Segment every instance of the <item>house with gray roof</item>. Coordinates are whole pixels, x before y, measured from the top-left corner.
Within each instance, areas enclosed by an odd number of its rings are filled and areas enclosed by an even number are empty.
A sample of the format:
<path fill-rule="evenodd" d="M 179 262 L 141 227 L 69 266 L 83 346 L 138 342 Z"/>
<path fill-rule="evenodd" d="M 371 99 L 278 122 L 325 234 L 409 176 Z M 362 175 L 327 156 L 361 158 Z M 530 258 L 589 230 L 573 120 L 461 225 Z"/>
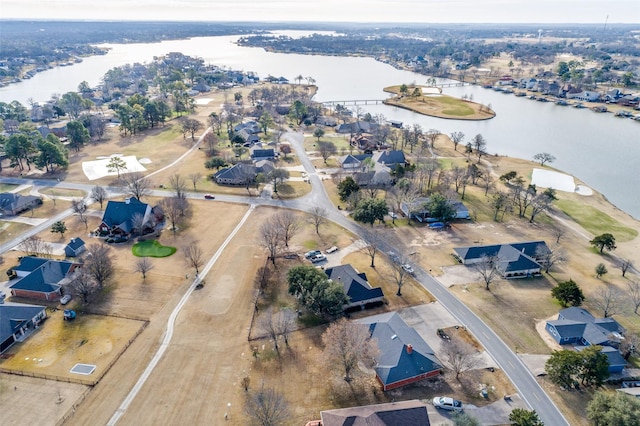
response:
<path fill-rule="evenodd" d="M 275 169 L 275 165 L 270 160 L 260 160 L 255 162 L 255 164 L 242 163 L 238 163 L 232 166 L 220 170 L 214 174 L 214 179 L 218 184 L 225 185 L 246 185 L 254 182 L 258 173 L 261 173 L 267 175 Z"/>
<path fill-rule="evenodd" d="M 0 305 L 0 354 L 9 349 L 14 343 L 24 341 L 40 324 L 46 317 L 46 308 L 42 306 L 13 303 L 4 303 Z"/>
<path fill-rule="evenodd" d="M 250 153 L 251 159 L 255 161 L 266 160 L 273 160 L 276 156 L 276 151 L 272 148 L 256 148 L 251 149 Z"/>
<path fill-rule="evenodd" d="M 149 221 L 152 210 L 151 206 L 132 197 L 122 201 L 109 201 L 103 215 L 102 222 L 98 229 L 103 234 L 118 234 L 128 236 L 134 229 L 134 217 L 138 215 L 142 216 L 142 223 L 145 224 Z"/>
<path fill-rule="evenodd" d="M 430 197 L 420 197 L 408 202 L 402 202 L 400 205 L 400 209 L 405 216 L 422 223 L 428 223 L 440 221 L 440 219 L 432 216 L 428 208 Z M 463 219 L 467 220 L 471 218 L 468 208 L 461 201 L 455 200 L 450 200 L 449 202 L 451 206 L 455 211 L 455 215 L 452 219 Z"/>
<path fill-rule="evenodd" d="M 480 246 L 454 247 L 455 256 L 459 261 L 465 265 L 473 265 L 482 262 L 487 258 L 491 258 L 496 259 L 496 267 L 504 279 L 530 277 L 534 275 L 539 275 L 544 264 L 545 257 L 550 250 L 544 241 L 528 242 Z"/>
<path fill-rule="evenodd" d="M 405 166 L 406 162 L 406 158 L 402 150 L 385 150 L 376 152 L 373 156 L 373 160 L 377 163 L 392 170 L 399 166 Z"/>
<path fill-rule="evenodd" d="M 20 264 L 13 268 L 13 270 L 19 278 L 15 283 L 9 286 L 12 295 L 16 297 L 22 297 L 42 300 L 47 301 L 58 301 L 62 295 L 61 287 L 69 281 L 69 277 L 80 264 L 67 261 L 39 258 L 30 256 L 26 256 L 20 259 Z"/>
<path fill-rule="evenodd" d="M 346 294 L 349 298 L 349 303 L 343 306 L 344 310 L 357 308 L 364 309 L 382 304 L 384 296 L 383 292 L 381 288 L 372 288 L 368 281 L 365 273 L 360 273 L 354 269 L 352 265 L 348 264 L 327 268 L 325 272 L 330 280 L 341 283 Z"/>
<path fill-rule="evenodd" d="M 613 373 L 621 371 L 627 363 L 617 349 L 623 337 L 625 329 L 611 317 L 601 318 L 596 318 L 588 310 L 578 307 L 570 307 L 560 311 L 557 320 L 546 321 L 545 329 L 559 345 L 574 345 L 577 351 L 584 347 L 598 345 L 603 347 L 602 352 L 606 354 L 609 360 L 609 371 Z"/>
<path fill-rule="evenodd" d="M 6 193 L 0 193 L 0 213 L 10 216 L 15 215 L 40 205 L 42 204 L 42 200 L 40 197 L 28 195 L 23 195 L 5 192 Z"/>
<path fill-rule="evenodd" d="M 356 122 L 340 124 L 337 128 L 336 133 L 371 133 L 375 132 L 379 128 L 379 124 L 373 122 L 363 121 L 354 121 Z"/>
<path fill-rule="evenodd" d="M 418 400 L 411 400 L 388 403 L 320 411 L 321 419 L 320 424 L 323 426 L 399 426 L 403 425 L 430 426 L 430 423 L 426 405 Z"/>
<path fill-rule="evenodd" d="M 349 155 L 342 156 L 338 158 L 338 163 L 340 167 L 346 170 L 358 170 L 362 168 L 364 160 L 372 157 L 372 154 L 347 154 Z"/>
<path fill-rule="evenodd" d="M 371 338 L 375 340 L 378 346 L 379 354 L 376 359 L 377 364 L 374 368 L 377 378 L 382 385 L 384 392 L 432 377 L 438 376 L 443 368 L 442 363 L 438 360 L 433 351 L 414 329 L 407 325 L 397 312 L 390 312 L 357 320 L 356 323 L 368 325 Z"/>

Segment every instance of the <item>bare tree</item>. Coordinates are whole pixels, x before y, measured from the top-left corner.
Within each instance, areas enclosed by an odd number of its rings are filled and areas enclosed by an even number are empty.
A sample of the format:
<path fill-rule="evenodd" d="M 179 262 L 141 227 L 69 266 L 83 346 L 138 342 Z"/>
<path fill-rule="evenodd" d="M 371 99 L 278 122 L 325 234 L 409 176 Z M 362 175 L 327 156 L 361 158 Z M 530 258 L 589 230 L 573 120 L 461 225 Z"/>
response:
<path fill-rule="evenodd" d="M 28 237 L 24 239 L 18 244 L 18 248 L 22 251 L 28 256 L 33 256 L 50 257 L 53 251 L 51 245 L 43 240 L 40 236 L 34 235 L 35 236 Z"/>
<path fill-rule="evenodd" d="M 323 358 L 332 371 L 340 370 L 344 375 L 343 377 L 346 382 L 351 382 L 353 378 L 353 373 L 358 371 L 357 367 L 359 363 L 371 366 L 378 353 L 377 343 L 371 339 L 368 327 L 364 325 L 350 322 L 343 318 L 329 326 L 322 336 L 324 347 Z"/>
<path fill-rule="evenodd" d="M 90 195 L 92 199 L 100 204 L 100 208 L 103 209 L 103 204 L 106 200 L 108 195 L 106 189 L 101 186 L 97 186 L 92 187 Z"/>
<path fill-rule="evenodd" d="M 189 179 L 190 179 L 193 185 L 194 191 L 197 191 L 197 185 L 201 178 L 202 178 L 202 174 L 198 172 L 197 172 L 189 175 Z"/>
<path fill-rule="evenodd" d="M 633 333 L 627 333 L 624 338 L 620 346 L 620 350 L 625 360 L 629 360 L 630 357 L 634 355 L 640 355 L 640 335 Z"/>
<path fill-rule="evenodd" d="M 277 327 L 277 331 L 278 335 L 283 337 L 286 346 L 289 346 L 288 338 L 290 333 L 295 330 L 297 322 L 297 315 L 294 311 L 289 308 L 284 308 L 278 312 L 277 321 L 276 323 Z"/>
<path fill-rule="evenodd" d="M 273 340 L 274 346 L 275 351 L 279 354 L 278 338 L 279 336 L 276 314 L 271 306 L 261 314 L 258 321 L 258 325 L 261 331 L 266 334 L 269 338 Z"/>
<path fill-rule="evenodd" d="M 188 200 L 176 197 L 164 198 L 160 203 L 165 217 L 171 225 L 171 229 L 174 236 L 183 218 L 186 217 L 188 209 Z"/>
<path fill-rule="evenodd" d="M 250 395 L 247 399 L 245 407 L 245 411 L 255 424 L 262 426 L 274 426 L 279 425 L 289 418 L 289 407 L 287 402 L 283 395 L 277 391 L 271 388 L 265 388 L 263 384 L 260 390 Z"/>
<path fill-rule="evenodd" d="M 590 298 L 592 304 L 598 309 L 602 310 L 605 318 L 609 317 L 617 313 L 622 308 L 623 296 L 615 287 L 602 287 Z"/>
<path fill-rule="evenodd" d="M 332 142 L 325 141 L 321 141 L 317 143 L 317 145 L 318 151 L 323 159 L 325 164 L 327 163 L 328 158 L 336 153 L 337 151 L 335 144 Z"/>
<path fill-rule="evenodd" d="M 380 246 L 383 242 L 383 237 L 380 232 L 375 228 L 363 228 L 361 234 L 366 244 L 366 245 L 362 250 L 370 257 L 371 261 L 370 267 L 375 268 L 375 257 L 379 250 Z"/>
<path fill-rule="evenodd" d="M 82 268 L 79 268 L 71 281 L 70 285 L 74 292 L 76 296 L 81 296 L 84 304 L 89 303 L 89 298 L 97 289 L 96 283 L 90 274 Z"/>
<path fill-rule="evenodd" d="M 184 257 L 185 261 L 189 267 L 193 267 L 195 269 L 196 275 L 199 274 L 200 269 L 204 264 L 204 255 L 202 249 L 199 247 L 198 242 L 191 242 L 183 247 L 182 250 Z"/>
<path fill-rule="evenodd" d="M 286 247 L 288 247 L 288 243 L 295 234 L 300 228 L 301 224 L 299 219 L 297 215 L 289 210 L 283 210 L 274 215 L 274 219 L 279 231 L 280 236 Z"/>
<path fill-rule="evenodd" d="M 483 255 L 481 261 L 474 264 L 474 269 L 477 271 L 485 285 L 485 290 L 490 290 L 490 286 L 494 281 L 500 277 L 500 273 L 497 268 L 499 260 L 498 256 L 491 256 Z"/>
<path fill-rule="evenodd" d="M 317 206 L 313 206 L 311 213 L 311 220 L 315 228 L 316 234 L 319 235 L 319 229 L 322 224 L 328 223 L 326 217 L 328 212 L 325 208 Z"/>
<path fill-rule="evenodd" d="M 218 137 L 212 132 L 207 132 L 203 138 L 203 144 L 205 147 L 207 156 L 211 157 L 211 156 L 215 155 L 216 151 L 216 147 L 219 141 Z"/>
<path fill-rule="evenodd" d="M 148 272 L 152 270 L 154 266 L 150 260 L 150 259 L 146 257 L 141 257 L 136 263 L 136 272 L 138 272 L 142 274 L 143 278 L 143 280 L 146 280 L 146 276 Z"/>
<path fill-rule="evenodd" d="M 458 144 L 462 143 L 464 139 L 465 136 L 463 132 L 457 131 L 451 133 L 450 138 L 454 145 L 454 150 L 458 151 L 457 150 L 457 148 Z"/>
<path fill-rule="evenodd" d="M 187 184 L 184 178 L 179 174 L 174 174 L 169 178 L 169 182 L 170 186 L 173 190 L 176 198 L 182 199 L 186 199 L 186 188 Z"/>
<path fill-rule="evenodd" d="M 628 288 L 627 293 L 628 298 L 633 305 L 634 309 L 634 312 L 637 316 L 640 305 L 640 282 L 636 280 L 632 280 L 627 283 Z"/>
<path fill-rule="evenodd" d="M 88 254 L 87 254 L 83 268 L 86 269 L 87 273 L 94 279 L 100 289 L 102 289 L 104 285 L 112 276 L 114 272 L 111 250 L 108 246 L 98 243 L 88 245 L 87 250 Z"/>
<path fill-rule="evenodd" d="M 629 270 L 633 268 L 633 261 L 629 259 L 620 258 L 616 263 L 616 266 L 620 269 L 622 273 L 622 277 L 625 277 L 626 274 Z"/>
<path fill-rule="evenodd" d="M 124 190 L 126 194 L 130 195 L 140 201 L 143 197 L 147 196 L 151 193 L 151 189 L 153 185 L 150 179 L 146 178 L 142 173 L 138 172 L 134 172 L 127 174 L 123 175 L 121 179 L 124 184 Z"/>
<path fill-rule="evenodd" d="M 267 249 L 269 253 L 269 258 L 274 266 L 276 257 L 282 242 L 282 238 L 279 227 L 275 219 L 272 216 L 263 223 L 260 229 L 259 241 L 260 245 Z"/>
<path fill-rule="evenodd" d="M 88 208 L 86 202 L 82 199 L 75 199 L 71 201 L 71 205 L 73 212 L 77 214 L 81 222 L 85 224 L 85 229 L 88 229 L 88 218 L 85 214 Z"/>
<path fill-rule="evenodd" d="M 564 228 L 556 227 L 554 227 L 552 231 L 553 236 L 556 238 L 556 244 L 558 244 L 560 243 L 560 239 L 565 235 L 566 231 Z"/>
<path fill-rule="evenodd" d="M 455 374 L 456 379 L 459 379 L 460 374 L 478 367 L 480 364 L 480 358 L 478 352 L 470 345 L 458 339 L 443 344 L 443 352 L 444 356 L 442 359 L 446 366 L 452 370 Z"/>
<path fill-rule="evenodd" d="M 541 260 L 541 264 L 544 265 L 545 272 L 549 274 L 549 270 L 556 264 L 565 262 L 568 258 L 565 250 L 559 246 L 556 246 L 546 249 L 542 247 L 538 247 L 536 255 Z"/>
<path fill-rule="evenodd" d="M 401 291 L 402 286 L 405 284 L 405 281 L 410 274 L 407 267 L 404 265 L 408 265 L 408 259 L 406 255 L 402 254 L 395 259 L 392 259 L 391 268 L 391 278 L 398 288 L 396 295 L 398 296 L 402 296 Z"/>

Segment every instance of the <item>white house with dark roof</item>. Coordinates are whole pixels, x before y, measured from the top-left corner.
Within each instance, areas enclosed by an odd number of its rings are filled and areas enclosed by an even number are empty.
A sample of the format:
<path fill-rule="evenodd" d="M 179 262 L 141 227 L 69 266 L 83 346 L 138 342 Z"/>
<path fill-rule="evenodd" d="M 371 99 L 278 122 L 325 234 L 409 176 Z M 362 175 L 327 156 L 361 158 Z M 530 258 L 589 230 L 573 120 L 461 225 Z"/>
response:
<path fill-rule="evenodd" d="M 376 358 L 377 364 L 374 368 L 379 382 L 383 385 L 383 390 L 387 391 L 439 375 L 443 367 L 431 348 L 413 328 L 406 324 L 397 312 L 390 312 L 357 320 L 356 323 L 367 325 L 372 339 L 376 341 L 380 353 Z"/>
<path fill-rule="evenodd" d="M 384 295 L 381 288 L 372 288 L 368 281 L 365 273 L 359 273 L 349 264 L 345 265 L 341 265 L 325 269 L 328 278 L 335 282 L 341 283 L 346 294 L 349 298 L 349 303 L 343 306 L 344 310 L 356 308 L 364 309 L 369 306 L 377 306 L 383 302 Z"/>
<path fill-rule="evenodd" d="M 455 255 L 458 260 L 465 265 L 473 265 L 482 262 L 487 258 L 492 258 L 496 259 L 496 267 L 501 274 L 503 278 L 522 278 L 529 277 L 540 274 L 544 263 L 544 258 L 550 250 L 544 241 L 534 241 L 530 242 L 476 246 L 458 247 L 454 248 Z"/>
<path fill-rule="evenodd" d="M 46 317 L 46 308 L 42 306 L 13 303 L 4 303 L 0 305 L 0 354 L 9 349 L 14 343 L 24 341 L 39 325 Z"/>

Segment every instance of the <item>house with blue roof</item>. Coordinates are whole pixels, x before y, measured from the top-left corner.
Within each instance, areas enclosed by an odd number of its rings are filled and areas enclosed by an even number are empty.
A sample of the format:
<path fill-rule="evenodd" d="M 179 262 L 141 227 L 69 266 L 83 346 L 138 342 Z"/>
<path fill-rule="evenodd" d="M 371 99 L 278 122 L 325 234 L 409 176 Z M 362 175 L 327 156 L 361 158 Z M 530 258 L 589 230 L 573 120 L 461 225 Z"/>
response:
<path fill-rule="evenodd" d="M 373 156 L 374 161 L 382 166 L 392 170 L 399 166 L 406 166 L 406 158 L 402 150 L 385 150 L 376 152 Z"/>
<path fill-rule="evenodd" d="M 487 258 L 492 258 L 496 259 L 496 269 L 500 272 L 502 277 L 507 279 L 531 277 L 540 274 L 545 261 L 545 257 L 550 250 L 544 241 L 527 242 L 478 246 L 471 246 L 454 248 L 455 256 L 463 265 L 473 265 L 481 262 Z"/>
<path fill-rule="evenodd" d="M 621 339 L 622 341 L 625 330 L 616 320 L 610 317 L 602 318 L 597 318 L 585 309 L 577 307 L 570 307 L 560 311 L 557 320 L 546 321 L 545 329 L 559 345 L 574 345 L 577 351 L 584 347 L 598 345 L 602 347 L 602 352 L 606 354 L 609 360 L 609 372 L 614 373 L 622 371 L 626 363 L 618 349 Z"/>
<path fill-rule="evenodd" d="M 65 246 L 64 250 L 67 257 L 77 257 L 86 250 L 86 244 L 80 237 L 76 237 L 71 239 L 69 243 Z"/>
<path fill-rule="evenodd" d="M 391 312 L 356 320 L 357 323 L 369 326 L 370 337 L 375 340 L 378 346 L 379 354 L 376 359 L 377 364 L 374 368 L 378 379 L 385 391 L 394 389 L 432 377 L 438 376 L 443 368 L 442 363 L 438 360 L 433 351 L 414 329 L 407 325 L 397 312 Z"/>
<path fill-rule="evenodd" d="M 134 221 L 135 223 L 134 217 L 138 215 L 141 216 L 141 222 L 144 224 L 148 223 L 151 216 L 152 208 L 147 204 L 140 201 L 135 198 L 130 198 L 123 201 L 109 201 L 103 215 L 102 222 L 98 229 L 101 234 L 115 234 L 129 236 L 134 230 Z M 142 230 L 136 230 L 139 232 Z"/>
<path fill-rule="evenodd" d="M 20 259 L 20 264 L 11 269 L 16 273 L 18 280 L 13 284 L 9 286 L 12 295 L 16 297 L 22 297 L 42 300 L 47 301 L 58 301 L 62 296 L 62 286 L 69 281 L 69 276 L 81 265 L 68 261 L 40 258 L 29 256 Z"/>
<path fill-rule="evenodd" d="M 4 303 L 0 305 L 0 354 L 9 349 L 14 343 L 24 341 L 39 325 L 46 317 L 46 311 L 44 306 L 13 303 Z"/>
<path fill-rule="evenodd" d="M 364 309 L 382 304 L 384 296 L 383 292 L 381 288 L 372 288 L 368 281 L 365 273 L 359 273 L 349 264 L 327 268 L 325 272 L 330 280 L 341 283 L 346 294 L 349 298 L 349 303 L 343 306 L 344 311 L 356 308 Z"/>

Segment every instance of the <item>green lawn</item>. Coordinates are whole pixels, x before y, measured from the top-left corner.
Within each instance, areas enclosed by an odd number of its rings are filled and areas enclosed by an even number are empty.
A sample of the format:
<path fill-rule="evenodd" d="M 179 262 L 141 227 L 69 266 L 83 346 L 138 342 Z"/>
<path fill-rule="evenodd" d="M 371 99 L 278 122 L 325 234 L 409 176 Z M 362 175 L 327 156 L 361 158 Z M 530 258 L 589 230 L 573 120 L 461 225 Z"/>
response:
<path fill-rule="evenodd" d="M 605 213 L 591 206 L 567 200 L 558 200 L 553 204 L 574 220 L 587 231 L 595 235 L 600 235 L 604 233 L 612 233 L 618 242 L 624 242 L 634 240 L 638 235 L 638 231 L 634 229 L 626 227 Z"/>
<path fill-rule="evenodd" d="M 443 108 L 442 112 L 445 114 L 455 116 L 466 116 L 474 114 L 474 110 L 470 107 L 463 101 L 459 99 L 447 96 L 440 96 L 438 97 L 430 97 L 430 100 L 434 100 L 439 103 L 442 104 Z"/>
<path fill-rule="evenodd" d="M 132 252 L 135 256 L 140 257 L 157 257 L 155 258 L 167 257 L 172 255 L 178 250 L 174 247 L 164 246 L 155 240 L 148 240 L 136 243 L 132 248 Z"/>

